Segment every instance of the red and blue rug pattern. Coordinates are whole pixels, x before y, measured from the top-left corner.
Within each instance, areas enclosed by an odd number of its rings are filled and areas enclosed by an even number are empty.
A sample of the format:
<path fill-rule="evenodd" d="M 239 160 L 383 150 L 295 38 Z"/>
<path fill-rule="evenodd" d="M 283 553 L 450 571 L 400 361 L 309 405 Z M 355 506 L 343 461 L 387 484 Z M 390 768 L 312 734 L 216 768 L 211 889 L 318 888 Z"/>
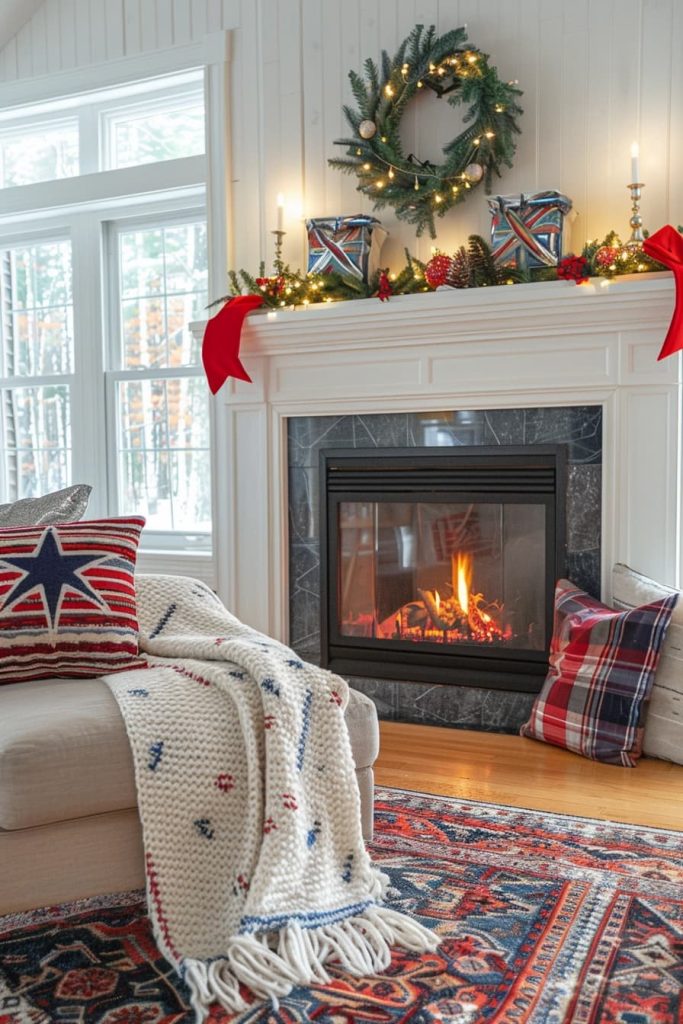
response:
<path fill-rule="evenodd" d="M 412 914 L 439 933 L 443 941 L 436 953 L 419 956 L 396 952 L 390 970 L 381 978 L 351 978 L 339 968 L 328 986 L 294 990 L 277 1008 L 258 1006 L 238 1017 L 239 1024 L 638 1024 L 683 1024 L 683 832 L 644 828 L 383 789 L 377 793 L 373 857 L 392 878 L 391 904 Z M 193 1024 L 185 988 L 156 948 L 140 893 L 101 898 L 0 919 L 0 1024 Z M 237 1019 L 217 1009 L 209 1024 L 227 1024 Z"/>

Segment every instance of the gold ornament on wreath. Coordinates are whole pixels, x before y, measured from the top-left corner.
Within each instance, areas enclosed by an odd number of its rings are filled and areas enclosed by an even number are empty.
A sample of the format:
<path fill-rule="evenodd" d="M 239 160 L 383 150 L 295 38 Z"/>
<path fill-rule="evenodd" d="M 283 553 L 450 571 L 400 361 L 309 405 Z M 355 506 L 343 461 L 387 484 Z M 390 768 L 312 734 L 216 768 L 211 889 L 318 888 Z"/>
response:
<path fill-rule="evenodd" d="M 517 119 L 522 112 L 516 100 L 521 94 L 516 82 L 503 83 L 486 55 L 468 43 L 465 28 L 458 28 L 437 37 L 435 27 L 416 26 L 403 42 L 392 60 L 384 50 L 379 68 L 372 59 L 365 60 L 363 77 L 354 71 L 348 72 L 357 110 L 345 105 L 343 111 L 354 136 L 334 141 L 346 149 L 346 158 L 329 159 L 329 165 L 358 177 L 358 190 L 371 198 L 376 209 L 392 206 L 398 218 L 414 225 L 418 236 L 427 228 L 431 236 L 436 238 L 435 217 L 440 217 L 483 183 L 488 192 L 494 175 L 500 176 L 502 165 L 511 166 L 515 150 L 515 135 L 519 133 Z M 461 103 L 467 106 L 464 130 L 443 147 L 444 161 L 438 166 L 405 153 L 400 136 L 401 120 L 410 101 L 425 88 L 455 107 Z"/>

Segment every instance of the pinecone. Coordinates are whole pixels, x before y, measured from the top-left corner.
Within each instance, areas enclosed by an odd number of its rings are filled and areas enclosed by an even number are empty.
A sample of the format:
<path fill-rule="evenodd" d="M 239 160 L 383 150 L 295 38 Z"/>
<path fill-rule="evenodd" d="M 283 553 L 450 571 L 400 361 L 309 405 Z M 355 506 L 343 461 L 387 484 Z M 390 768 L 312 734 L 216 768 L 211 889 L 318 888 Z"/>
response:
<path fill-rule="evenodd" d="M 445 283 L 454 288 L 469 288 L 471 279 L 471 266 L 468 254 L 463 245 L 452 254 L 449 271 Z"/>
<path fill-rule="evenodd" d="M 498 267 L 493 260 L 491 248 L 485 240 L 479 235 L 470 235 L 468 241 L 468 255 L 471 267 L 473 284 L 478 287 L 501 283 L 505 276 L 504 268 Z"/>

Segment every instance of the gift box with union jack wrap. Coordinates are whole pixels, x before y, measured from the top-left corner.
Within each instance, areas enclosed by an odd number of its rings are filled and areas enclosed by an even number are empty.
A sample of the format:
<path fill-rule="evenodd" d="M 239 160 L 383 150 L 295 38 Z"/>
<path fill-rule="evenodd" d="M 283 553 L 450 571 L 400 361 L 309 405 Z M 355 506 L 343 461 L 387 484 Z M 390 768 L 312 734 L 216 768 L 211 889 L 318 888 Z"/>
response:
<path fill-rule="evenodd" d="M 387 233 L 376 218 L 366 215 L 323 217 L 308 219 L 307 225 L 309 253 L 307 273 L 323 273 L 329 270 L 352 276 L 367 282 L 378 268 L 381 247 Z"/>
<path fill-rule="evenodd" d="M 493 257 L 497 263 L 507 266 L 513 266 L 521 270 L 557 266 L 562 254 L 564 242 L 568 247 L 567 231 L 570 222 L 568 216 L 572 208 L 572 200 L 553 189 L 532 194 L 524 193 L 505 196 L 490 196 L 488 201 L 492 219 L 491 229 Z"/>

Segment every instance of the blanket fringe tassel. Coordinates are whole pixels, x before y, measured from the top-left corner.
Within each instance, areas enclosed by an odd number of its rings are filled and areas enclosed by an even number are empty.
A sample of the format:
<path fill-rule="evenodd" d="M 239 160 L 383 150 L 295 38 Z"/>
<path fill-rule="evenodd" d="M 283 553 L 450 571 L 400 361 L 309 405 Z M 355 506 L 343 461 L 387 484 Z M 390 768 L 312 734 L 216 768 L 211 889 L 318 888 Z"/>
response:
<path fill-rule="evenodd" d="M 396 946 L 418 953 L 435 950 L 440 942 L 438 936 L 404 914 L 383 906 L 370 906 L 363 914 L 315 929 L 304 929 L 296 920 L 279 931 L 277 938 L 277 949 L 272 948 L 267 936 L 238 935 L 230 941 L 225 957 L 210 961 L 186 958 L 182 965 L 184 978 L 190 989 L 196 1024 L 200 1024 L 207 1019 L 211 1005 L 217 1003 L 228 1011 L 240 1012 L 250 1008 L 239 990 L 244 985 L 260 1001 L 271 1001 L 277 1009 L 279 999 L 286 996 L 295 985 L 328 984 L 331 979 L 324 965 L 330 960 L 338 960 L 345 971 L 356 976 L 375 975 L 387 969 L 391 960 L 391 947 Z"/>

